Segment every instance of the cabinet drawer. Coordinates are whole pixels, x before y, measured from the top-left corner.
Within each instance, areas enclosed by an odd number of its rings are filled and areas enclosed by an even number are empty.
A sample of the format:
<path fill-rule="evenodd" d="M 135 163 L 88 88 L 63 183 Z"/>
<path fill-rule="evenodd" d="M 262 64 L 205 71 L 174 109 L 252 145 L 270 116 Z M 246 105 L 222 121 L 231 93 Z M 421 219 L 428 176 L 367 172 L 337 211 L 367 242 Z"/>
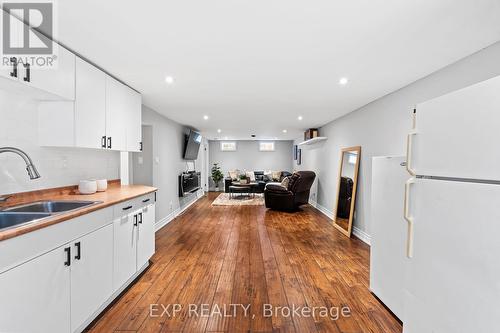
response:
<path fill-rule="evenodd" d="M 155 192 L 142 196 L 137 198 L 136 199 L 136 204 L 138 208 L 142 208 L 153 203 L 155 203 Z"/>
<path fill-rule="evenodd" d="M 127 215 L 136 210 L 140 208 L 139 202 L 134 198 L 123 202 L 113 206 L 113 218 L 116 219 L 122 216 L 123 216 Z"/>

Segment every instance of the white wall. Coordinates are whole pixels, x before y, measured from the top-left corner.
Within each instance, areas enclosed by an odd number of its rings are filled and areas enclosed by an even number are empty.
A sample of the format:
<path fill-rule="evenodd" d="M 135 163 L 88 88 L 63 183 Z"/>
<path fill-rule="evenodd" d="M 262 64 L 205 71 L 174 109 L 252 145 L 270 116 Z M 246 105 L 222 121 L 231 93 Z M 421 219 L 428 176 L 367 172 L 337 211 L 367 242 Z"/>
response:
<path fill-rule="evenodd" d="M 225 177 L 228 175 L 228 171 L 237 169 L 241 171 L 262 171 L 267 170 L 292 171 L 292 161 L 291 163 L 293 141 L 275 141 L 275 151 L 269 152 L 265 152 L 259 151 L 259 141 L 243 140 L 237 141 L 237 150 L 233 152 L 220 151 L 220 141 L 209 140 L 209 144 L 209 164 L 210 170 L 214 163 L 218 163 Z M 213 182 L 210 181 L 211 188 L 213 188 Z"/>
<path fill-rule="evenodd" d="M 156 209 L 156 217 L 157 221 L 165 218 L 178 211 L 195 199 L 194 195 L 187 198 L 179 198 L 178 193 L 178 177 L 182 172 L 186 171 L 186 162 L 183 158 L 183 153 L 186 128 L 151 109 L 143 105 L 142 108 L 142 119 L 143 125 L 152 125 L 153 141 L 153 186 L 158 187 L 158 193 Z M 202 150 L 201 147 L 196 164 L 196 170 L 202 172 Z M 133 158 L 137 158 L 138 154 L 133 154 Z"/>
<path fill-rule="evenodd" d="M 37 102 L 26 98 L 20 95 L 16 95 L 0 90 L 0 147 L 11 146 L 24 150 L 31 157 L 41 176 L 39 180 L 30 180 L 27 174 L 25 163 L 19 156 L 9 153 L 0 153 L 0 194 L 14 193 L 77 184 L 81 179 L 100 178 L 115 179 L 119 178 L 119 153 L 111 151 L 74 148 L 57 148 L 39 147 L 38 142 L 38 124 Z"/>
<path fill-rule="evenodd" d="M 354 226 L 370 235 L 371 183 L 371 160 L 373 156 L 390 155 L 405 155 L 406 135 L 411 127 L 411 114 L 414 106 L 424 101 L 493 77 L 500 75 L 500 42 L 499 42 L 390 94 L 320 128 L 320 135 L 328 137 L 327 141 L 316 149 L 302 151 L 302 165 L 295 168 L 302 170 L 312 170 L 316 172 L 318 177 L 317 196 L 316 202 L 332 212 L 336 196 L 340 152 L 340 148 L 360 145 L 362 147 L 356 209 L 354 220 Z M 350 85 L 356 85 L 355 81 L 351 81 Z"/>

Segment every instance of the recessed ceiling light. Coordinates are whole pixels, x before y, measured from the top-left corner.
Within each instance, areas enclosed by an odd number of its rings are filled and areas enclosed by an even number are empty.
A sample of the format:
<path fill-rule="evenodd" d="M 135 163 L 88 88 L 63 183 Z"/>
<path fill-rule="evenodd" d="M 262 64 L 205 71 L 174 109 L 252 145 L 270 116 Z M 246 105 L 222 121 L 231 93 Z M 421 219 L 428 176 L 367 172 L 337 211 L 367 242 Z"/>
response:
<path fill-rule="evenodd" d="M 342 77 L 341 79 L 340 77 L 339 84 L 342 85 L 346 85 L 348 82 L 348 78 L 344 77 Z"/>
<path fill-rule="evenodd" d="M 298 116 L 298 120 L 303 120 L 303 117 L 302 116 Z"/>
<path fill-rule="evenodd" d="M 168 84 L 172 84 L 174 81 L 173 77 L 171 76 L 166 76 L 165 78 L 165 82 Z"/>
<path fill-rule="evenodd" d="M 209 116 L 208 115 L 204 115 L 203 118 L 204 120 L 208 120 L 209 118 Z"/>
<path fill-rule="evenodd" d="M 286 133 L 287 133 L 287 130 L 285 129 L 281 132 Z"/>
<path fill-rule="evenodd" d="M 221 129 L 217 129 L 217 132 L 220 133 L 222 132 Z"/>

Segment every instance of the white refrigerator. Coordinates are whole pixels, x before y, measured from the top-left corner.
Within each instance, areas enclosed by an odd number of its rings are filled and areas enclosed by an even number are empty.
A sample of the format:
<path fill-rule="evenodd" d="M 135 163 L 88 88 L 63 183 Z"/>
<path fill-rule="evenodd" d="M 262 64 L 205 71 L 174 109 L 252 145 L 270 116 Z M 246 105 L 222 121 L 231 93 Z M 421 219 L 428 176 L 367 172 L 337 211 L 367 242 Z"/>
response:
<path fill-rule="evenodd" d="M 500 76 L 417 105 L 416 128 L 408 136 L 407 167 L 412 177 L 408 180 L 405 190 L 405 218 L 407 222 L 406 253 L 409 258 L 405 275 L 405 297 L 403 325 L 404 333 L 485 333 L 500 332 Z"/>
<path fill-rule="evenodd" d="M 379 156 L 372 158 L 371 214 L 371 224 L 370 273 L 370 290 L 401 320 L 403 319 L 404 301 L 404 287 L 405 265 L 407 261 L 405 250 L 406 233 L 407 231 L 405 221 L 403 217 L 403 202 L 405 187 L 405 183 L 408 178 L 408 174 L 405 168 L 406 156 Z"/>

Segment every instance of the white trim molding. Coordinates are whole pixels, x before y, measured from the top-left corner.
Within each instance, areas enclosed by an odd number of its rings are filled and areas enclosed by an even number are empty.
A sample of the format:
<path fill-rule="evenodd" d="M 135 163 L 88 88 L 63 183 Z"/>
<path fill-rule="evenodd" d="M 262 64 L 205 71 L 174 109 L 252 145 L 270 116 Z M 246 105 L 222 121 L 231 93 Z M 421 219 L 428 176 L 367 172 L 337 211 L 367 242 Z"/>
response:
<path fill-rule="evenodd" d="M 355 226 L 353 226 L 352 231 L 353 235 L 354 235 L 358 238 L 365 243 L 369 245 L 371 244 L 371 236 L 359 228 Z M 333 220 L 334 215 L 333 212 L 325 207 L 314 201 L 310 200 L 309 203 L 311 206 L 315 208 L 329 218 Z"/>

